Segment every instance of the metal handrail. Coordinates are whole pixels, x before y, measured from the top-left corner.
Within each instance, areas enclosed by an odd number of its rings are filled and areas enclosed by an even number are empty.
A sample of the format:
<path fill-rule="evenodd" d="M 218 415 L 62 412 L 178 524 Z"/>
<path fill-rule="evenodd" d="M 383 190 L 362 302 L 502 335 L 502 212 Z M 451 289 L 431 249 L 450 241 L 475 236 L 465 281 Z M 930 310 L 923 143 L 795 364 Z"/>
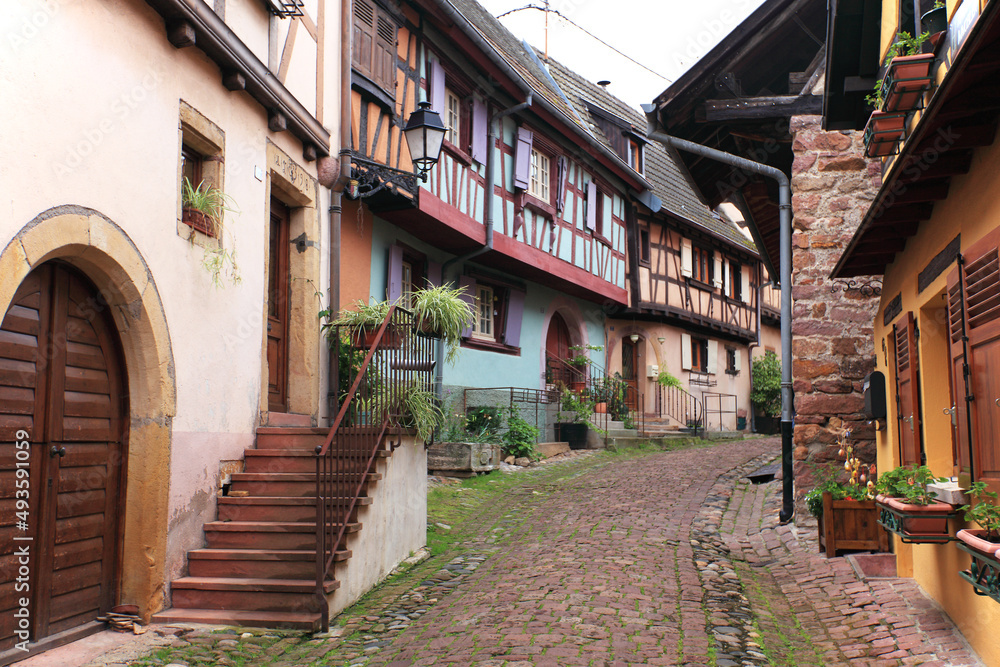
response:
<path fill-rule="evenodd" d="M 665 386 L 657 384 L 657 412 L 660 417 L 667 416 L 682 423 L 687 427 L 694 423 L 695 432 L 703 426 L 704 410 L 701 401 L 681 387 Z"/>
<path fill-rule="evenodd" d="M 338 547 L 343 543 L 350 527 L 350 522 L 381 447 L 391 432 L 397 434 L 391 448 L 396 448 L 405 425 L 405 405 L 407 394 L 413 387 L 430 392 L 432 385 L 432 373 L 436 362 L 433 357 L 433 337 L 420 335 L 414 330 L 412 314 L 393 304 L 366 348 L 356 340 L 351 347 L 356 350 L 366 349 L 363 360 L 350 362 L 340 371 L 348 373 L 350 388 L 342 400 L 324 443 L 316 447 L 316 593 L 322 613 L 322 625 L 325 632 L 329 627 L 329 607 L 325 587 L 337 555 Z M 335 343 L 330 352 L 341 359 L 343 341 L 340 327 L 334 327 Z M 348 352 L 348 359 L 357 353 Z"/>

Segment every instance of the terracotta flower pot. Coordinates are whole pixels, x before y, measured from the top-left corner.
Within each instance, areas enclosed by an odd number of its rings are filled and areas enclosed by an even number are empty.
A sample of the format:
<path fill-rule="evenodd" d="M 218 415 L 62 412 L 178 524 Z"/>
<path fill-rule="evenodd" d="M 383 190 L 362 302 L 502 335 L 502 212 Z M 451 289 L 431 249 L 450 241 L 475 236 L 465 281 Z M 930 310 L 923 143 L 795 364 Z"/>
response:
<path fill-rule="evenodd" d="M 1000 559 L 997 555 L 1000 550 L 1000 542 L 994 542 L 990 541 L 985 538 L 987 531 L 980 529 L 964 529 L 957 532 L 956 537 L 971 548 L 984 555 Z"/>
<path fill-rule="evenodd" d="M 882 87 L 883 103 L 882 110 L 886 112 L 902 111 L 907 112 L 918 108 L 922 100 L 923 93 L 931 88 L 932 82 L 931 70 L 935 60 L 933 53 L 908 56 L 898 56 L 891 61 L 884 77 Z"/>
<path fill-rule="evenodd" d="M 597 413 L 603 414 L 607 412 L 607 402 L 600 402 L 595 404 L 594 408 L 594 412 Z"/>
<path fill-rule="evenodd" d="M 889 113 L 877 111 L 872 114 L 865 129 L 864 136 L 864 141 L 866 149 L 865 155 L 870 158 L 887 156 L 895 152 L 897 141 L 902 137 L 905 127 L 905 113 Z"/>
<path fill-rule="evenodd" d="M 352 343 L 353 347 L 360 349 L 369 349 L 374 345 L 377 332 L 377 329 L 363 329 L 351 333 Z M 379 345 L 379 349 L 397 349 L 402 345 L 401 335 L 390 326 L 384 333 Z"/>
<path fill-rule="evenodd" d="M 948 534 L 948 518 L 955 510 L 950 504 L 935 502 L 925 505 L 909 504 L 897 498 L 880 495 L 876 497 L 876 502 L 899 513 L 908 515 L 917 514 L 925 516 L 908 516 L 902 518 L 902 531 L 908 536 L 916 536 L 939 537 Z"/>

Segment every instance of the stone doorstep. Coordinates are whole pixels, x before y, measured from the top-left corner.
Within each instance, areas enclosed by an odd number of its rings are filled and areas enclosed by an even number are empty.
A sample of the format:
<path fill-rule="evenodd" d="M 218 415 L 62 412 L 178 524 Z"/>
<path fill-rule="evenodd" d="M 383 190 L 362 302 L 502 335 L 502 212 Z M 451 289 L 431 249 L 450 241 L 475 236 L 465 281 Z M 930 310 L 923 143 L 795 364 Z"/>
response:
<path fill-rule="evenodd" d="M 570 448 L 568 442 L 547 442 L 545 443 L 540 443 L 535 446 L 536 451 L 541 458 L 548 458 L 569 452 Z"/>
<path fill-rule="evenodd" d="M 878 578 L 897 578 L 896 559 L 895 553 L 857 553 L 844 556 L 859 578 L 863 580 Z"/>

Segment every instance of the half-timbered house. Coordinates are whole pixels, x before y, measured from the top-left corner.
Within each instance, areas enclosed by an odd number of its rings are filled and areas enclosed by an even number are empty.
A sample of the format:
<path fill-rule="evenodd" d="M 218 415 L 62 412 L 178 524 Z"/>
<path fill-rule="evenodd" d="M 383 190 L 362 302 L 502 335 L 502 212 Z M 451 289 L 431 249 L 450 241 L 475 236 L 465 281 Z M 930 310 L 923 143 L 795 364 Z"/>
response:
<path fill-rule="evenodd" d="M 441 368 L 447 391 L 468 387 L 521 387 L 544 390 L 554 365 L 564 364 L 570 345 L 605 346 L 604 313 L 627 305 L 627 224 L 633 223 L 628 191 L 648 192 L 649 182 L 600 139 L 564 97 L 534 52 L 516 39 L 474 0 L 417 0 L 401 2 L 355 1 L 355 37 L 395 45 L 394 75 L 377 64 L 369 66 L 367 47 L 354 45 L 352 156 L 356 185 L 345 205 L 342 248 L 354 263 L 342 282 L 342 303 L 373 298 L 395 300 L 424 285 L 444 281 L 465 287 L 476 315 L 463 340 L 458 362 Z M 409 171 L 410 163 L 399 128 L 420 101 L 429 101 L 448 127 L 441 158 L 424 182 L 393 178 L 394 170 Z M 604 360 L 595 353 L 592 359 L 600 366 Z"/>
<path fill-rule="evenodd" d="M 709 210 L 692 189 L 690 178 L 674 153 L 646 139 L 644 117 L 600 86 L 587 81 L 551 59 L 548 69 L 579 114 L 605 143 L 651 183 L 651 193 L 634 192 L 628 203 L 633 224 L 628 229 L 628 299 L 626 307 L 609 313 L 606 325 L 607 368 L 635 387 L 644 412 L 683 427 L 694 421 L 714 429 L 737 429 L 737 413 L 746 418 L 749 412 L 750 360 L 755 351 L 777 347 L 777 331 L 773 327 L 777 304 L 775 291 L 768 286 L 761 260 L 750 237 L 728 219 Z M 656 382 L 661 372 L 668 373 L 682 382 L 682 392 L 669 391 Z M 766 311 L 771 317 L 771 326 L 760 328 L 761 316 Z"/>
<path fill-rule="evenodd" d="M 997 46 L 1000 36 L 1000 2 L 946 2 L 945 23 L 936 28 L 928 49 L 929 74 L 912 106 L 895 111 L 905 119 L 905 131 L 890 139 L 879 160 L 883 183 L 870 207 L 861 210 L 862 221 L 830 277 L 847 280 L 875 274 L 884 281 L 880 302 L 872 324 L 877 370 L 884 378 L 886 401 L 877 432 L 878 470 L 885 471 L 900 465 L 927 465 L 935 475 L 950 477 L 964 490 L 977 480 L 993 491 L 1000 491 L 1000 210 L 995 190 L 1000 169 L 1000 145 L 995 141 L 1000 116 L 996 102 Z M 995 629 L 1000 623 L 999 568 L 996 559 L 955 539 L 959 529 L 978 527 L 957 512 L 948 519 L 947 532 L 938 544 L 894 535 L 897 574 L 911 577 L 946 611 L 986 664 L 1000 664 L 1000 648 Z M 927 30 L 914 8 L 933 9 L 933 5 L 887 0 L 877 3 L 831 5 L 832 61 L 827 80 L 826 126 L 861 129 L 875 114 L 865 107 L 854 78 L 889 78 L 886 55 L 897 33 Z M 979 503 L 995 503 L 995 499 L 981 497 Z"/>

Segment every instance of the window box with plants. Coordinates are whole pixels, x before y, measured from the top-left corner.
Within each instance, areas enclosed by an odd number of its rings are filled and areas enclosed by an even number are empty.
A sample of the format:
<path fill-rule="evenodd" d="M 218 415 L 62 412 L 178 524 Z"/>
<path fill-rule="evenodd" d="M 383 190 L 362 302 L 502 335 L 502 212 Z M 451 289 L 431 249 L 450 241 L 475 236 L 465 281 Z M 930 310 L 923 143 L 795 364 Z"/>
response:
<path fill-rule="evenodd" d="M 883 552 L 888 551 L 888 535 L 879 525 L 879 510 L 874 499 L 874 485 L 871 479 L 876 474 L 875 465 L 863 463 L 859 460 L 849 439 L 851 431 L 843 430 L 838 437 L 839 450 L 838 455 L 845 460 L 844 467 L 848 474 L 847 481 L 841 481 L 829 470 L 825 471 L 824 479 L 805 495 L 807 509 L 818 520 L 818 540 L 820 553 L 825 552 L 828 558 L 836 557 L 838 551 L 853 550 L 862 550 Z"/>
<path fill-rule="evenodd" d="M 864 131 L 864 141 L 867 158 L 882 157 L 895 153 L 897 141 L 904 135 L 906 114 L 918 108 L 922 102 L 923 94 L 932 86 L 932 69 L 935 59 L 934 53 L 921 53 L 921 47 L 928 38 L 927 32 L 913 38 L 908 32 L 900 32 L 887 52 L 885 74 L 876 84 L 874 90 L 866 99 L 874 110 Z"/>
<path fill-rule="evenodd" d="M 328 326 L 339 327 L 346 331 L 352 345 L 359 349 L 370 349 L 375 343 L 378 330 L 388 315 L 391 304 L 385 301 L 367 303 L 358 299 L 350 309 L 344 308 Z M 391 349 L 400 348 L 402 341 L 402 333 L 390 323 L 387 327 L 379 343 L 379 349 Z"/>
<path fill-rule="evenodd" d="M 974 504 L 966 505 L 961 508 L 967 521 L 975 521 L 981 528 L 959 530 L 956 535 L 958 547 L 971 556 L 971 562 L 968 570 L 960 572 L 960 576 L 971 584 L 977 594 L 991 597 L 1000 603 L 1000 507 L 996 506 L 997 493 L 988 491 L 985 482 L 975 482 L 969 490 L 969 495 L 975 500 Z"/>
<path fill-rule="evenodd" d="M 906 543 L 940 543 L 954 540 L 949 531 L 948 520 L 958 513 L 952 505 L 936 501 L 936 493 L 928 488 L 928 484 L 947 481 L 943 477 L 937 477 L 925 466 L 902 466 L 880 475 L 876 484 L 877 493 L 876 500 L 880 510 L 879 523 Z"/>

